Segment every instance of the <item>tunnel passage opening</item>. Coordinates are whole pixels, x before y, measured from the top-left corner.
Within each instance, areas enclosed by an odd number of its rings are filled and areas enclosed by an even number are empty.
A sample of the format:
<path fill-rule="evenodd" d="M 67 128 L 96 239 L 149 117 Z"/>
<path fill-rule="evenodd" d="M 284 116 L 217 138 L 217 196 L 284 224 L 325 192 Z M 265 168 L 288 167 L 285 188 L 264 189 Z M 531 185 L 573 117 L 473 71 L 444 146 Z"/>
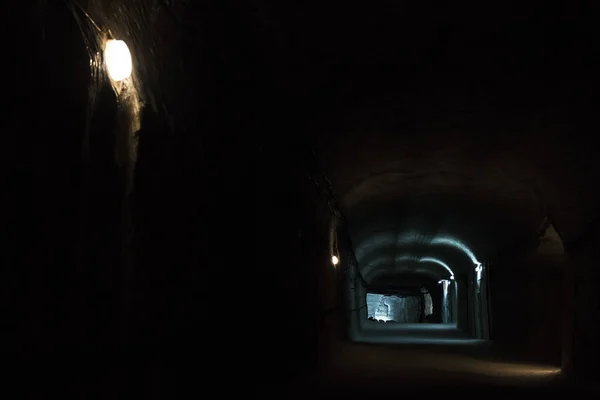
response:
<path fill-rule="evenodd" d="M 380 226 L 375 229 L 356 228 L 351 245 L 357 262 L 349 266 L 347 295 L 350 307 L 349 338 L 351 342 L 377 344 L 442 346 L 439 351 L 459 348 L 468 352 L 492 348 L 494 357 L 522 362 L 542 362 L 556 366 L 560 364 L 560 353 L 562 346 L 560 339 L 560 311 L 561 288 L 559 280 L 564 261 L 564 250 L 559 237 L 551 226 L 541 231 L 532 229 L 501 243 L 494 251 L 485 252 L 482 244 L 449 233 L 451 225 L 448 224 L 429 235 L 420 236 L 409 230 L 387 232 Z M 425 300 L 425 293 L 430 296 L 430 306 Z M 486 237 L 494 246 L 499 243 Z M 542 333 L 541 329 L 549 328 L 550 332 Z M 494 225 L 489 229 L 498 229 L 498 225 Z M 398 229 L 392 225 L 388 230 Z"/>
<path fill-rule="evenodd" d="M 366 299 L 368 320 L 377 323 L 420 323 L 427 322 L 432 317 L 433 311 L 433 304 L 431 295 L 426 288 L 423 287 L 418 290 L 405 289 L 396 291 L 391 293 L 366 293 Z"/>
<path fill-rule="evenodd" d="M 421 196 L 392 204 L 380 202 L 358 206 L 348 212 L 348 227 L 356 263 L 348 272 L 358 277 L 350 280 L 347 292 L 351 309 L 350 337 L 352 341 L 379 343 L 433 343 L 491 339 L 491 313 L 489 279 L 490 257 L 514 238 L 513 232 L 523 232 L 506 222 L 502 225 L 484 203 L 449 201 L 442 197 Z M 430 299 L 431 311 L 425 312 L 425 292 Z"/>

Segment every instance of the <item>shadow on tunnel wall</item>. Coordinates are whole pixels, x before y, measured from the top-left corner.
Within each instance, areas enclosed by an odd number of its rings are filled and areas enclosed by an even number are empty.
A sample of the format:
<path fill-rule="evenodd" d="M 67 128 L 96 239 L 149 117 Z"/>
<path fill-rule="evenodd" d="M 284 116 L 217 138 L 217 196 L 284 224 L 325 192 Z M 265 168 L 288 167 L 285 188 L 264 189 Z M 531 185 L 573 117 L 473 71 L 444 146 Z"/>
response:
<path fill-rule="evenodd" d="M 330 210 L 309 179 L 310 140 L 296 140 L 307 119 L 275 100 L 283 93 L 257 65 L 259 53 L 240 51 L 255 48 L 255 36 L 220 36 L 226 25 L 238 29 L 247 9 L 232 11 L 217 5 L 207 14 L 191 8 L 184 19 L 204 21 L 203 29 L 214 34 L 195 44 L 210 47 L 205 53 L 181 53 L 186 70 L 180 77 L 160 63 L 150 63 L 140 74 L 162 104 L 153 109 L 149 97 L 142 116 L 132 210 L 136 234 L 130 250 L 123 241 L 123 171 L 115 164 L 115 127 L 119 106 L 107 82 L 103 82 L 92 110 L 92 132 L 87 138 L 85 127 L 89 113 L 90 61 L 79 27 L 64 2 L 49 2 L 43 10 L 34 2 L 23 6 L 23 15 L 43 15 L 44 26 L 34 17 L 13 31 L 21 41 L 11 41 L 10 52 L 24 63 L 15 65 L 14 79 L 7 83 L 7 96 L 13 99 L 2 122 L 9 134 L 7 148 L 23 150 L 22 154 L 5 150 L 11 209 L 2 211 L 8 222 L 7 243 L 14 243 L 2 256 L 7 269 L 3 284 L 2 346 L 8 350 L 70 354 L 84 364 L 102 370 L 120 349 L 138 355 L 128 362 L 144 364 L 135 376 L 162 376 L 168 381 L 184 368 L 181 359 L 212 359 L 219 371 L 229 370 L 231 361 L 223 360 L 223 354 L 233 357 L 238 368 L 250 367 L 260 360 L 260 374 L 254 370 L 251 377 L 266 380 L 315 366 L 319 326 L 323 323 L 318 293 L 332 296 L 331 285 L 317 277 L 329 262 L 328 245 Z M 124 283 L 125 253 L 133 249 L 135 269 L 132 279 Z M 115 32 L 124 26 L 118 13 L 102 21 Z M 144 38 L 136 37 L 132 48 L 151 42 L 152 28 Z M 261 95 L 273 99 L 259 106 L 255 100 L 258 86 L 263 88 Z M 122 369 L 113 365 L 104 371 L 114 377 Z M 88 159 L 81 154 L 87 139 L 91 153 Z M 284 127 L 287 132 L 282 144 L 270 140 L 280 136 Z M 250 16 L 246 21 L 248 31 L 256 33 Z M 177 31 L 163 26 L 165 35 Z M 194 375 L 200 366 L 184 372 Z"/>

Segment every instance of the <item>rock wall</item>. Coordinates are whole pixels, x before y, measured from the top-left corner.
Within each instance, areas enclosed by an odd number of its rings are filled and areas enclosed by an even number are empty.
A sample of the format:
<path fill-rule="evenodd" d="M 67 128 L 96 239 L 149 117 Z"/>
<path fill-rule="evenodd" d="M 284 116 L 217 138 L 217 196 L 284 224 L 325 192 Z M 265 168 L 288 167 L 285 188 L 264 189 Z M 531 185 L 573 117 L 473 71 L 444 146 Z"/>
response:
<path fill-rule="evenodd" d="M 600 269 L 597 264 L 600 256 L 600 230 L 597 222 L 592 224 L 585 236 L 575 243 L 566 247 L 573 280 L 572 297 L 568 311 L 572 312 L 572 318 L 570 322 L 569 339 L 567 356 L 575 374 L 579 379 L 596 381 L 600 370 L 598 360 L 600 356 L 600 294 L 597 288 L 600 277 Z"/>
<path fill-rule="evenodd" d="M 490 264 L 491 326 L 491 338 L 502 344 L 519 356 L 530 360 L 550 362 L 560 365 L 563 329 L 562 325 L 564 306 L 563 278 L 565 262 L 564 254 L 550 253 L 544 252 L 543 246 L 524 252 L 516 250 L 503 254 L 502 258 Z"/>
<path fill-rule="evenodd" d="M 416 296 L 399 297 L 397 296 L 388 296 L 380 294 L 367 293 L 367 301 L 368 317 L 376 320 L 389 321 L 394 321 L 400 323 L 416 323 L 420 322 L 422 304 L 420 297 Z"/>

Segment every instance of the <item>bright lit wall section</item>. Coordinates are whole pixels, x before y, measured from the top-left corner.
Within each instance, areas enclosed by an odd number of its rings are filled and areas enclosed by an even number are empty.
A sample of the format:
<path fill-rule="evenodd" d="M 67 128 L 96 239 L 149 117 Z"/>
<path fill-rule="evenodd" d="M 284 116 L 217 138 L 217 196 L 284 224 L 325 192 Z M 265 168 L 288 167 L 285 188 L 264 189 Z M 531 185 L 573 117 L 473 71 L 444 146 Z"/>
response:
<path fill-rule="evenodd" d="M 367 293 L 367 304 L 368 318 L 375 321 L 386 322 L 409 323 L 418 323 L 422 318 L 424 310 L 424 302 L 420 296 L 403 296 L 387 295 L 371 293 Z"/>
<path fill-rule="evenodd" d="M 427 289 L 423 288 L 422 287 L 421 292 L 424 298 L 424 313 L 425 317 L 427 317 L 433 314 L 433 301 L 431 296 Z"/>

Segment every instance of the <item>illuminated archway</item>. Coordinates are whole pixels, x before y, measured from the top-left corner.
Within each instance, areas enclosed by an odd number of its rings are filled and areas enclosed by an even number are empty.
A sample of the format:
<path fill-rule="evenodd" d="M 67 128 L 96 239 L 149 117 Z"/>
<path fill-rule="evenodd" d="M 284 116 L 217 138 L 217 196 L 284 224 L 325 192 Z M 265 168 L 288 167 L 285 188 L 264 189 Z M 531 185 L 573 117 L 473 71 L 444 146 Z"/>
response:
<path fill-rule="evenodd" d="M 401 266 L 404 262 L 407 265 L 411 263 L 418 264 L 432 263 L 442 267 L 448 274 L 448 278 L 451 280 L 454 280 L 454 273 L 452 269 L 448 264 L 441 260 L 435 257 L 428 257 L 418 256 L 410 254 L 403 254 L 403 255 L 395 257 L 391 260 L 394 265 L 398 265 Z M 362 271 L 364 277 L 366 278 L 372 274 L 380 268 L 390 269 L 383 266 L 387 263 L 387 259 L 382 259 L 381 265 L 376 265 L 380 263 L 376 262 L 372 264 L 366 265 Z M 435 274 L 439 276 L 439 273 Z"/>
<path fill-rule="evenodd" d="M 452 280 L 454 280 L 454 273 L 450 267 L 447 264 L 440 260 L 432 257 L 424 257 L 419 260 L 419 262 L 430 262 L 435 263 L 442 266 L 443 267 L 449 272 L 451 281 Z"/>

